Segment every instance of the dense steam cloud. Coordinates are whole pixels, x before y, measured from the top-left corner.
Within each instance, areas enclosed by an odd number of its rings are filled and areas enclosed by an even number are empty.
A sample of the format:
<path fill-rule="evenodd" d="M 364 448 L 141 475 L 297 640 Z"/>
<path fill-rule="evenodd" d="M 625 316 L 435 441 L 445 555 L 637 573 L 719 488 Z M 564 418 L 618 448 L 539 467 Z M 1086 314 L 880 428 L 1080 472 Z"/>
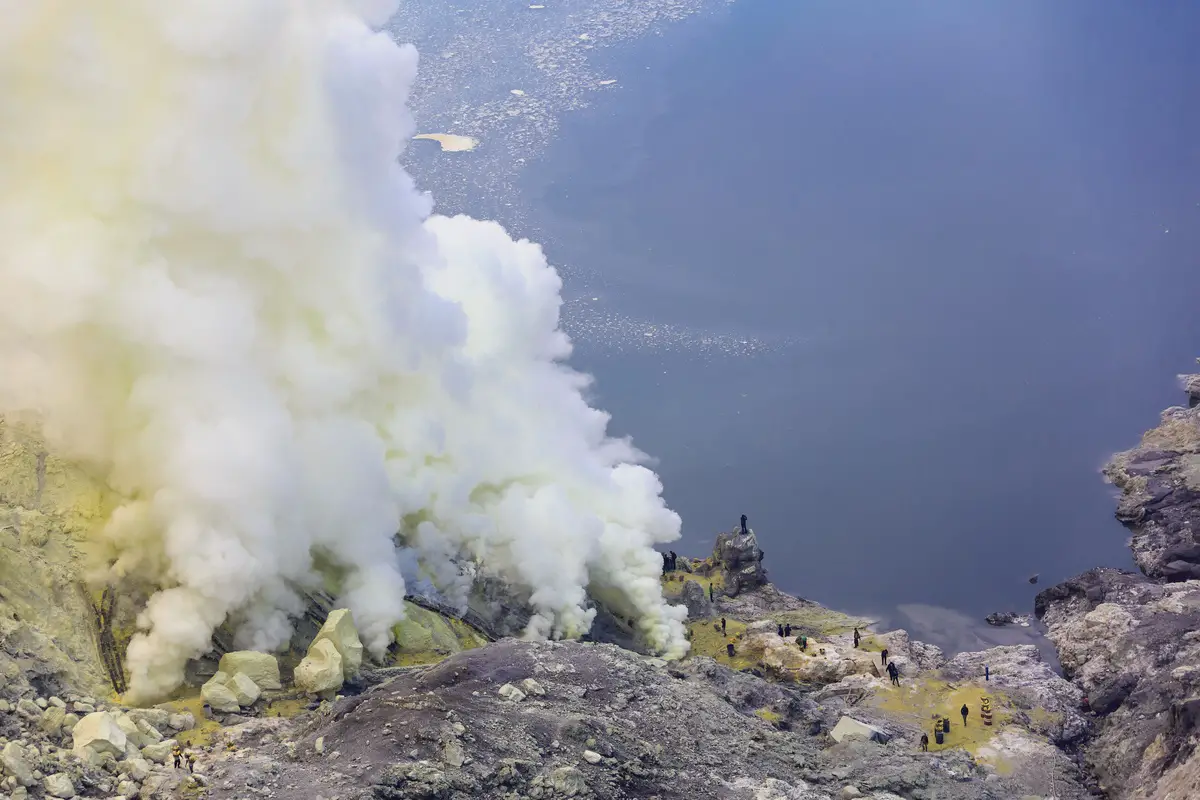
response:
<path fill-rule="evenodd" d="M 415 128 L 405 103 L 417 66 L 417 53 L 374 30 L 396 10 L 392 0 L 107 0 L 0 0 L 0 390 L 0 415 L 37 411 L 52 447 L 97 471 L 118 498 L 94 532 L 105 581 L 146 581 L 157 587 L 127 655 L 133 698 L 152 699 L 179 685 L 185 660 L 207 651 L 214 627 L 233 619 L 240 645 L 272 650 L 287 642 L 299 590 L 335 577 L 370 649 L 381 652 L 402 612 L 406 570 L 453 596 L 463 590 L 460 564 L 470 561 L 534 592 L 530 635 L 571 636 L 588 629 L 587 591 L 634 617 L 649 643 L 672 656 L 685 650 L 680 609 L 665 605 L 658 582 L 661 561 L 652 546 L 678 537 L 680 521 L 662 502 L 660 483 L 629 443 L 606 437 L 607 416 L 584 402 L 587 379 L 562 365 L 571 345 L 558 328 L 560 281 L 535 244 L 514 241 L 496 224 L 437 216 L 396 160 Z"/>

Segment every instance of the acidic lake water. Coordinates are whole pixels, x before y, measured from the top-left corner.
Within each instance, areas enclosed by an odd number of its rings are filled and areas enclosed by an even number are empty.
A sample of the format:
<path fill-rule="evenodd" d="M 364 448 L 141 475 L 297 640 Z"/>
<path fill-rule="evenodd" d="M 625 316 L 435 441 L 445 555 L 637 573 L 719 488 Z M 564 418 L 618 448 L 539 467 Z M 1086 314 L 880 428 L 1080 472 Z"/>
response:
<path fill-rule="evenodd" d="M 1132 565 L 1100 468 L 1111 453 L 1132 445 L 1164 407 L 1183 400 L 1174 378 L 1200 356 L 1200 105 L 1200 6 L 1090 2 L 967 4 L 919 2 L 880 5 L 742 0 L 727 13 L 688 20 L 601 57 L 621 89 L 566 117 L 547 153 L 526 168 L 522 195 L 549 256 L 567 275 L 565 317 L 578 345 L 574 364 L 597 375 L 595 400 L 614 415 L 613 428 L 656 457 L 670 503 L 685 518 L 680 553 L 700 555 L 745 512 L 765 549 L 771 577 L 781 588 L 846 610 L 887 615 L 906 603 L 954 608 L 974 618 L 999 609 L 1031 610 L 1035 591 L 1095 565 Z"/>

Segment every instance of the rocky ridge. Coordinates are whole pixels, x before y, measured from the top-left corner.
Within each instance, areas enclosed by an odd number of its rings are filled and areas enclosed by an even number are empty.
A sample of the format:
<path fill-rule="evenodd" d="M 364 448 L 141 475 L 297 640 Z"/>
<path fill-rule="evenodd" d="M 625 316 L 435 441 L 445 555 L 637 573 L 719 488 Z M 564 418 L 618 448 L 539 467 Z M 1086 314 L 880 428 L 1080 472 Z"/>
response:
<path fill-rule="evenodd" d="M 1189 407 L 1173 407 L 1163 411 L 1159 425 L 1147 432 L 1137 447 L 1116 455 L 1105 468 L 1105 476 L 1122 492 L 1116 513 L 1118 518 L 1131 532 L 1130 544 L 1136 564 L 1147 577 L 1169 581 L 1200 580 L 1200 478 L 1200 393 L 1200 375 L 1179 376 L 1189 396 Z"/>
<path fill-rule="evenodd" d="M 491 578 L 480 577 L 472 604 L 477 634 L 435 604 L 413 606 L 388 664 L 365 663 L 343 613 L 318 603 L 298 635 L 305 639 L 293 657 L 220 652 L 195 674 L 206 690 L 154 709 L 129 709 L 102 695 L 113 668 L 104 655 L 105 624 L 116 641 L 122 616 L 74 585 L 68 550 L 103 497 L 89 493 L 87 480 L 38 450 L 24 432 L 0 425 L 0 545 L 10 557 L 0 583 L 0 798 L 272 797 L 320 800 L 439 798 L 725 798 L 729 800 L 828 800 L 832 798 L 1139 798 L 1171 800 L 1200 796 L 1200 584 L 1196 533 L 1200 505 L 1200 376 L 1188 376 L 1189 408 L 1171 408 L 1137 448 L 1115 456 L 1105 473 L 1123 493 L 1116 516 L 1132 529 L 1131 548 L 1142 573 L 1094 569 L 1039 593 L 1034 610 L 1057 648 L 1064 675 L 1055 674 L 1033 646 L 1003 647 L 946 658 L 938 649 L 782 592 L 769 583 L 754 532 L 721 533 L 710 557 L 677 559 L 663 590 L 688 607 L 692 654 L 674 664 L 641 654 L 631 625 L 600 607 L 590 642 L 534 643 L 508 639 L 522 627 L 527 605 Z M 918 747 L 935 718 L 952 721 L 945 744 Z M 176 745 L 195 758 L 195 773 L 173 761 Z M 48 609 L 47 590 L 78 598 Z M 1020 615 L 1005 613 L 989 622 L 1021 625 Z M 886 661 L 899 667 L 899 687 L 887 679 Z M 985 697 L 994 723 L 980 724 Z"/>
<path fill-rule="evenodd" d="M 1038 594 L 1034 613 L 1046 626 L 1065 674 L 1086 696 L 1093 718 L 1094 734 L 1079 748 L 1083 762 L 1100 789 L 1110 797 L 1176 800 L 1200 796 L 1200 593 L 1200 374 L 1179 376 L 1188 398 L 1188 407 L 1173 407 L 1163 411 L 1159 425 L 1147 432 L 1137 447 L 1116 455 L 1105 469 L 1105 476 L 1122 491 L 1115 516 L 1131 531 L 1130 547 L 1141 574 L 1114 569 L 1093 569 Z"/>
<path fill-rule="evenodd" d="M 725 581 L 746 567 L 735 556 L 727 569 L 719 552 L 708 559 L 679 559 L 677 571 L 664 576 L 664 589 L 712 615 L 691 621 L 692 656 L 672 664 L 606 643 L 504 641 L 451 656 L 437 665 L 374 672 L 374 684 L 356 696 L 340 698 L 294 720 L 258 719 L 227 727 L 202 764 L 212 798 L 240 798 L 244 793 L 301 798 L 672 798 L 717 797 L 732 800 L 854 798 L 1082 798 L 1090 795 L 1076 761 L 1067 751 L 1089 731 L 1077 690 L 1043 663 L 1035 647 L 1008 647 L 946 660 L 937 648 L 911 641 L 903 630 L 871 634 L 867 623 L 781 592 L 766 582 L 725 595 Z M 955 728 L 946 744 L 921 752 L 918 741 L 933 717 L 953 716 L 964 701 L 977 709 L 984 695 L 993 701 L 996 725 Z M 880 652 L 884 647 L 905 676 L 897 688 L 884 677 Z M 856 649 L 851 631 L 857 626 L 867 635 Z M 746 552 L 758 547 L 752 537 L 742 537 Z M 992 682 L 983 680 L 983 664 L 990 664 Z M 785 624 L 796 636 L 778 635 Z"/>
<path fill-rule="evenodd" d="M 871 633 L 867 623 L 781 592 L 769 583 L 748 584 L 745 558 L 728 552 L 730 540 L 752 557 L 756 581 L 766 581 L 753 534 L 723 539 L 713 555 L 663 578 L 666 593 L 688 594 L 708 616 L 690 622 L 693 655 L 673 664 L 608 643 L 500 641 L 413 666 L 366 664 L 347 612 L 330 609 L 299 665 L 325 647 L 324 666 L 338 654 L 338 678 L 311 684 L 309 672 L 264 654 L 225 652 L 199 694 L 153 709 L 126 709 L 113 702 L 42 697 L 14 661 L 3 689 L 3 791 L 10 797 L 283 797 L 301 800 L 365 798 L 695 798 L 825 800 L 832 798 L 1084 798 L 1088 793 L 1075 760 L 1055 745 L 1074 742 L 1088 726 L 1076 711 L 1074 689 L 1040 662 L 1035 648 L 1004 648 L 947 661 L 936 648 L 910 641 L 903 631 Z M 977 709 L 985 694 L 993 700 L 997 724 L 953 728 L 946 743 L 922 752 L 917 743 L 936 717 L 952 717 L 963 702 Z M 903 675 L 900 687 L 891 686 L 879 655 L 884 647 Z M 175 745 L 195 759 L 194 772 L 174 762 Z M 992 684 L 981 681 L 983 663 L 992 665 Z M 855 626 L 865 634 L 859 648 L 852 641 Z M 736 597 L 723 588 L 737 580 Z"/>

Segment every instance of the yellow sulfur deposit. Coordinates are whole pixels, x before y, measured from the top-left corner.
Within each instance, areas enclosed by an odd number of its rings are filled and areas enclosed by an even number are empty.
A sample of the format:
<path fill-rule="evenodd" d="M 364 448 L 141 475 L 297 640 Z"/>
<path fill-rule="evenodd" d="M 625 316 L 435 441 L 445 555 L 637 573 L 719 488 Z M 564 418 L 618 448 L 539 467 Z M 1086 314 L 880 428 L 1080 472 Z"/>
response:
<path fill-rule="evenodd" d="M 394 662 L 397 666 L 405 666 L 437 662 L 451 654 L 483 646 L 487 642 L 469 626 L 458 620 L 449 618 L 406 601 L 406 618 L 395 626 L 396 643 L 393 648 Z"/>

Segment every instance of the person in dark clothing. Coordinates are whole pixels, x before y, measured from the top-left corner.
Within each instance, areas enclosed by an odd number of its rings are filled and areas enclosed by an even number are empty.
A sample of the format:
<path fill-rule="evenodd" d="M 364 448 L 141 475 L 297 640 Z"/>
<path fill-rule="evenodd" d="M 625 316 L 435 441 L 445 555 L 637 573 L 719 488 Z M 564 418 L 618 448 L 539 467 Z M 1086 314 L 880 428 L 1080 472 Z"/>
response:
<path fill-rule="evenodd" d="M 889 653 L 888 649 L 884 648 L 881 652 L 881 664 L 887 664 L 888 655 Z"/>
<path fill-rule="evenodd" d="M 714 589 L 713 584 L 710 583 L 709 588 L 709 598 L 710 602 L 714 602 Z"/>
<path fill-rule="evenodd" d="M 777 625 L 777 635 L 782 638 L 785 634 L 784 629 L 782 625 Z"/>
<path fill-rule="evenodd" d="M 747 515 L 742 514 L 740 518 L 741 534 L 746 535 L 748 534 L 747 521 Z"/>
<path fill-rule="evenodd" d="M 858 649 L 860 642 L 860 634 L 858 629 L 854 627 L 853 635 L 854 647 Z"/>
<path fill-rule="evenodd" d="M 964 703 L 960 709 L 960 713 L 963 719 L 964 728 L 966 727 L 969 710 L 968 706 Z"/>
<path fill-rule="evenodd" d="M 673 572 L 677 569 L 677 561 L 678 557 L 676 551 L 670 551 L 670 567 Z"/>
<path fill-rule="evenodd" d="M 729 642 L 727 645 L 727 653 L 728 657 L 733 658 L 735 655 L 735 648 L 733 643 Z"/>
<path fill-rule="evenodd" d="M 790 624 L 786 624 L 784 627 L 784 638 L 790 638 L 791 636 L 792 629 Z"/>
<path fill-rule="evenodd" d="M 898 677 L 899 673 L 898 669 L 893 662 L 890 662 L 887 667 L 887 670 L 891 679 L 892 685 L 900 686 Z"/>
<path fill-rule="evenodd" d="M 921 751 L 927 752 L 928 750 L 929 739 L 927 734 L 922 733 L 920 741 L 920 747 Z"/>
<path fill-rule="evenodd" d="M 726 633 L 726 619 L 722 617 L 720 621 L 721 630 L 723 637 Z"/>
<path fill-rule="evenodd" d="M 667 574 L 671 571 L 670 568 L 670 561 L 668 553 L 661 553 L 663 562 L 662 569 L 663 576 Z"/>

